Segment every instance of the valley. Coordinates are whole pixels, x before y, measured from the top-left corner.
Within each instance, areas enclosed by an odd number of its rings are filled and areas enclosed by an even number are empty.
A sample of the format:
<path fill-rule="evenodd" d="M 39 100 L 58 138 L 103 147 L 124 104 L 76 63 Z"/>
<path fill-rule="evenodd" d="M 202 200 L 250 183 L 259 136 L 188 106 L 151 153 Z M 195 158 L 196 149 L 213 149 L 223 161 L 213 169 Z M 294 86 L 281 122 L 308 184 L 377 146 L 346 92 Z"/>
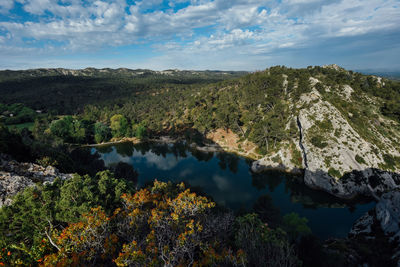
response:
<path fill-rule="evenodd" d="M 399 213 L 396 207 L 400 191 L 400 82 L 347 70 L 335 65 L 297 69 L 277 66 L 253 73 L 244 72 L 106 69 L 41 69 L 21 71 L 0 71 L 0 150 L 2 157 L 0 188 L 2 208 L 0 212 L 0 229 L 6 234 L 0 242 L 3 246 L 12 247 L 14 255 L 25 255 L 23 250 L 14 249 L 20 237 L 11 238 L 11 233 L 22 231 L 37 238 L 43 237 L 48 247 L 42 253 L 48 263 L 69 258 L 72 252 L 64 251 L 58 246 L 67 246 L 60 232 L 63 227 L 77 232 L 79 218 L 99 206 L 105 210 L 106 221 L 115 221 L 108 228 L 128 233 L 111 214 L 139 199 L 149 197 L 162 216 L 169 216 L 156 199 L 161 195 L 173 197 L 177 202 L 184 191 L 181 182 L 198 195 L 200 203 L 203 196 L 214 202 L 204 208 L 196 219 L 199 223 L 212 224 L 205 219 L 209 207 L 214 221 L 227 220 L 225 236 L 219 236 L 220 247 L 214 248 L 224 253 L 229 233 L 237 230 L 237 223 L 266 223 L 272 230 L 285 232 L 276 249 L 286 257 L 298 259 L 283 248 L 288 244 L 299 251 L 307 246 L 316 246 L 320 254 L 311 265 L 322 259 L 336 259 L 351 266 L 367 262 L 373 265 L 384 260 L 389 265 L 399 261 Z M 236 239 L 235 251 L 239 254 L 229 256 L 232 262 L 241 259 L 240 252 L 246 246 Z M 84 251 L 73 238 L 83 233 L 71 232 L 69 247 Z M 31 193 L 41 197 L 47 208 L 37 207 Z M 40 240 L 25 240 L 22 245 L 33 249 Z M 25 221 L 25 212 L 30 209 L 37 210 L 35 217 Z M 369 240 L 380 242 L 380 250 L 374 252 Z M 28 220 L 38 220 L 38 229 L 30 228 Z M 132 204 L 143 212 L 149 216 L 146 206 Z M 308 260 L 305 253 L 297 255 L 304 263 Z M 122 262 L 121 255 L 111 255 L 116 262 Z M 116 250 L 129 240 L 114 243 Z M 71 193 L 75 191 L 81 191 L 76 200 Z M 71 206 L 71 213 L 63 209 L 62 205 Z M 104 240 L 111 238 L 111 232 L 107 232 Z M 204 235 L 205 242 L 215 242 Z"/>

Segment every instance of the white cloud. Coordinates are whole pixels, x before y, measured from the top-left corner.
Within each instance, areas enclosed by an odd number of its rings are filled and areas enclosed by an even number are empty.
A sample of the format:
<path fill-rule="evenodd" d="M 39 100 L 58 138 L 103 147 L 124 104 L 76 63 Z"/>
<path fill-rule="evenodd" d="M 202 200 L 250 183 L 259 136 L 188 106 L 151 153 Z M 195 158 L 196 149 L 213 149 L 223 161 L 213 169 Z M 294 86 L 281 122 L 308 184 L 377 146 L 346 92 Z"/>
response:
<path fill-rule="evenodd" d="M 12 0 L 1 0 L 0 3 L 0 14 L 6 14 L 12 9 L 14 5 L 14 1 Z"/>
<path fill-rule="evenodd" d="M 129 6 L 125 0 L 107 1 L 94 0 L 84 3 L 80 0 L 19 0 L 25 11 L 40 18 L 22 22 L 12 19 L 0 21 L 0 41 L 1 47 L 0 56 L 4 56 L 11 51 L 19 49 L 53 52 L 72 53 L 76 51 L 91 51 L 110 46 L 144 44 L 150 41 L 158 52 L 167 54 L 156 58 L 167 60 L 174 57 L 199 57 L 192 61 L 201 62 L 205 58 L 219 58 L 232 65 L 241 64 L 238 60 L 255 57 L 256 61 L 267 60 L 272 53 L 292 49 L 307 48 L 334 38 L 362 36 L 383 32 L 399 34 L 400 16 L 398 0 L 334 0 L 330 1 L 314 0 L 285 0 L 280 3 L 276 1 L 236 0 L 229 1 L 185 0 L 168 1 L 170 7 L 186 2 L 189 6 L 176 11 L 169 9 L 163 10 L 159 8 L 161 0 L 143 0 Z M 13 6 L 13 0 L 0 0 L 0 13 L 8 13 Z"/>

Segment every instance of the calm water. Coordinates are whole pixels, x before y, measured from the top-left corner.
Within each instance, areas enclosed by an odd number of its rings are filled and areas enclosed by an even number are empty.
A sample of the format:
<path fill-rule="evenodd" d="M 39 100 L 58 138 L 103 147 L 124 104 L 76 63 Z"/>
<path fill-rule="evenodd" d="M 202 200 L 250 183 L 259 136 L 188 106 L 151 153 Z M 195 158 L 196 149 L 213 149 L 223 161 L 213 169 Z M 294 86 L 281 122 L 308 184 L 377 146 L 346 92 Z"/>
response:
<path fill-rule="evenodd" d="M 374 207 L 375 202 L 344 202 L 334 198 L 325 193 L 309 189 L 298 181 L 297 177 L 277 172 L 270 172 L 256 175 L 251 173 L 249 162 L 244 159 L 228 153 L 203 153 L 189 148 L 182 144 L 178 145 L 146 144 L 134 145 L 130 143 L 114 144 L 90 149 L 92 154 L 98 152 L 107 167 L 121 162 L 130 163 L 139 174 L 138 186 L 142 186 L 147 182 L 157 179 L 161 181 L 186 182 L 196 189 L 201 191 L 212 197 L 215 202 L 226 206 L 236 211 L 251 211 L 254 204 L 259 198 L 268 195 L 272 198 L 273 205 L 280 210 L 281 215 L 291 212 L 295 212 L 307 218 L 313 233 L 322 238 L 337 237 L 345 237 L 351 228 L 352 224 L 367 211 Z"/>

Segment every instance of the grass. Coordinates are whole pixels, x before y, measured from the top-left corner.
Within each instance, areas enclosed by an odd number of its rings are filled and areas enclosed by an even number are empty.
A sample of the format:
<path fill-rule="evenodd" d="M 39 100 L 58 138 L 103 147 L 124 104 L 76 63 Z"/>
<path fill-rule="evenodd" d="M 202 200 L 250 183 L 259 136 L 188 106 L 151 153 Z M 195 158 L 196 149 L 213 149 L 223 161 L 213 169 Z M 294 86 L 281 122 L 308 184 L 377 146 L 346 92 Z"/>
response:
<path fill-rule="evenodd" d="M 33 130 L 34 122 L 28 122 L 19 124 L 5 125 L 10 129 L 21 129 L 26 128 L 31 131 Z"/>

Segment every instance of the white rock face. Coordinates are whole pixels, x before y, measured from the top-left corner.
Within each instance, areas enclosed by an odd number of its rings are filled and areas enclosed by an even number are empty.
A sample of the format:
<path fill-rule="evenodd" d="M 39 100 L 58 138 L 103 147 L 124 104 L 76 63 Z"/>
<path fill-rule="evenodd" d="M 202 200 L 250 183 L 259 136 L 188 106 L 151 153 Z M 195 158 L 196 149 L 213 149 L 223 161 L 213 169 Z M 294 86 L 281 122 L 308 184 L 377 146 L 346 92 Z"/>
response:
<path fill-rule="evenodd" d="M 321 95 L 315 89 L 311 93 L 302 96 L 300 105 L 305 104 L 310 104 L 308 108 L 300 109 L 298 116 L 304 133 L 303 144 L 306 150 L 308 162 L 308 169 L 314 172 L 318 170 L 323 170 L 327 171 L 330 167 L 340 171 L 342 173 L 354 170 L 361 170 L 367 167 L 379 168 L 378 164 L 384 161 L 377 155 L 369 152 L 374 149 L 379 149 L 375 145 L 367 142 L 354 130 L 343 116 L 340 111 L 327 101 L 323 101 Z M 327 147 L 319 148 L 312 144 L 312 137 L 310 130 L 314 125 L 322 122 L 330 122 L 333 128 L 331 132 L 321 134 Z M 356 155 L 363 157 L 367 164 L 358 163 L 355 159 Z M 335 131 L 339 131 L 339 135 L 335 136 Z M 327 159 L 331 160 L 327 164 Z"/>
<path fill-rule="evenodd" d="M 63 179 L 68 179 L 73 176 L 70 174 L 64 174 L 59 172 L 56 168 L 49 166 L 46 168 L 42 166 L 36 164 L 30 163 L 20 163 L 16 161 L 8 159 L 4 156 L 0 154 L 0 208 L 4 205 L 10 205 L 12 202 L 12 197 L 21 191 L 30 186 L 34 186 L 36 182 L 45 183 L 53 182 L 56 177 Z"/>
<path fill-rule="evenodd" d="M 384 155 L 390 155 L 396 157 L 400 157 L 400 132 L 396 131 L 383 135 L 382 125 L 394 125 L 393 129 L 398 126 L 395 122 L 383 117 L 376 112 L 376 117 L 366 117 L 369 121 L 364 121 L 368 126 L 368 134 L 379 140 L 379 144 L 364 138 L 359 134 L 361 130 L 354 127 L 351 123 L 351 118 L 355 114 L 349 114 L 338 109 L 333 103 L 326 99 L 315 89 L 315 85 L 321 81 L 311 76 L 309 84 L 313 87 L 311 92 L 301 95 L 299 100 L 296 104 L 298 128 L 301 134 L 292 141 L 301 152 L 305 183 L 312 188 L 320 189 L 342 198 L 352 198 L 359 194 L 366 195 L 378 194 L 400 187 L 399 176 L 395 173 L 400 173 L 400 169 L 396 166 L 391 172 L 379 171 L 386 164 Z M 284 144 L 280 150 L 253 163 L 251 171 L 258 172 L 273 168 L 291 172 L 294 171 L 298 172 L 300 166 L 293 165 L 293 156 Z M 329 89 L 330 93 L 335 95 L 351 106 L 354 91 L 348 84 Z M 370 188 L 370 178 L 379 181 L 380 185 Z M 369 103 L 374 104 L 374 100 L 366 96 L 361 96 Z M 343 175 L 347 175 L 347 179 L 340 179 Z"/>
<path fill-rule="evenodd" d="M 306 155 L 308 164 L 304 178 L 305 183 L 311 187 L 323 190 L 342 198 L 350 198 L 359 194 L 372 195 L 368 187 L 369 181 L 369 177 L 376 176 L 380 176 L 381 188 L 376 188 L 375 192 L 383 192 L 382 188 L 389 189 L 399 188 L 399 184 L 395 184 L 399 176 L 385 172 L 377 172 L 372 170 L 373 168 L 378 169 L 384 164 L 383 154 L 399 155 L 399 151 L 395 149 L 391 141 L 379 136 L 386 142 L 386 151 L 382 151 L 382 149 L 362 138 L 338 109 L 327 101 L 324 101 L 318 91 L 312 89 L 312 92 L 302 96 L 299 106 L 308 105 L 308 108 L 300 109 L 298 117 L 304 134 L 303 139 L 304 151 Z M 361 182 L 356 183 L 349 180 L 345 185 L 344 181 L 337 180 L 340 176 L 353 171 L 360 171 L 359 175 L 362 177 Z M 316 128 L 312 131 L 313 126 L 326 122 L 332 125 L 332 129 L 329 132 L 321 133 L 321 129 Z M 315 134 L 323 136 L 323 140 L 325 147 L 321 148 L 314 145 L 312 139 Z M 329 170 L 335 170 L 341 174 L 337 177 L 333 177 L 329 174 Z M 356 157 L 362 158 L 364 162 L 357 162 Z M 352 92 L 349 86 L 345 86 L 347 92 Z M 315 133 L 315 129 L 319 130 L 320 132 Z"/>

